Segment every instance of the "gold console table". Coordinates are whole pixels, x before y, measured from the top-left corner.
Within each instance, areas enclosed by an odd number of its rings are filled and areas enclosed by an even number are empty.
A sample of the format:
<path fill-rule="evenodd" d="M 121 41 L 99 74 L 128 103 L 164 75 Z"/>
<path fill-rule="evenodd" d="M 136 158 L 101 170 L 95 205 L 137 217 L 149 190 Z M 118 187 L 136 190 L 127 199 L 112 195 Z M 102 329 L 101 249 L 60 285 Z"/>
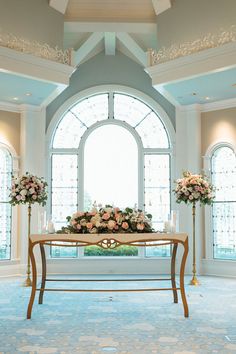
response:
<path fill-rule="evenodd" d="M 32 270 L 32 287 L 27 312 L 27 319 L 31 318 L 32 309 L 34 302 L 36 291 L 39 291 L 39 304 L 43 303 L 44 291 L 61 291 L 84 292 L 110 292 L 133 291 L 156 291 L 171 290 L 173 293 L 173 297 L 174 303 L 178 303 L 178 295 L 177 290 L 180 290 L 184 311 L 184 316 L 187 317 L 189 316 L 188 306 L 185 293 L 184 282 L 184 275 L 185 265 L 188 253 L 188 236 L 184 233 L 140 233 L 118 234 L 113 233 L 109 234 L 39 234 L 31 235 L 29 241 L 29 255 L 31 260 Z M 147 246 L 173 245 L 171 261 L 171 271 L 170 278 L 147 279 L 151 281 L 159 281 L 166 280 L 171 281 L 171 287 L 161 288 L 122 289 L 116 289 L 112 290 L 108 289 L 78 289 L 46 288 L 46 281 L 71 281 L 68 279 L 55 279 L 47 278 L 46 271 L 46 266 L 45 245 L 52 246 L 84 247 L 85 246 L 96 245 L 106 249 L 113 248 L 123 245 L 138 246 L 138 247 Z M 37 288 L 37 270 L 34 252 L 34 247 L 39 244 L 41 253 L 42 265 L 42 275 L 40 288 Z M 176 256 L 178 244 L 182 244 L 184 250 L 181 261 L 179 279 L 179 287 L 176 286 L 175 271 Z M 135 279 L 135 281 L 140 280 L 145 280 L 143 279 Z M 85 280 L 77 280 L 81 281 Z"/>

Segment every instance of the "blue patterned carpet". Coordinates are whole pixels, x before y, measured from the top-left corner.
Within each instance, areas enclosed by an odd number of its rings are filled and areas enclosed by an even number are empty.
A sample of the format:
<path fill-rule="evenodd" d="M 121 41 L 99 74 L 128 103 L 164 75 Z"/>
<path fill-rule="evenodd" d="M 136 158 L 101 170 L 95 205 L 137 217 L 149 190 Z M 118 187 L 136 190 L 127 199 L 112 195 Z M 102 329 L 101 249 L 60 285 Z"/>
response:
<path fill-rule="evenodd" d="M 38 305 L 36 300 L 34 306 L 31 320 L 26 320 L 26 312 L 30 289 L 21 287 L 22 279 L 0 279 L 0 353 L 44 353 L 70 353 L 91 354 L 114 353 L 127 354 L 158 353 L 175 354 L 236 353 L 236 279 L 201 277 L 201 286 L 197 288 L 187 285 L 186 289 L 190 313 L 190 317 L 186 319 L 183 315 L 182 301 L 174 305 L 171 292 L 121 293 L 45 293 L 44 305 Z M 152 282 L 112 283 L 103 282 L 95 285 L 101 288 L 116 287 L 149 287 L 157 284 Z M 93 283 L 83 283 L 81 287 L 93 288 L 95 284 Z M 78 287 L 73 281 L 69 286 Z M 59 287 L 65 287 L 64 283 L 60 283 Z M 52 285 L 58 287 L 57 283 Z"/>

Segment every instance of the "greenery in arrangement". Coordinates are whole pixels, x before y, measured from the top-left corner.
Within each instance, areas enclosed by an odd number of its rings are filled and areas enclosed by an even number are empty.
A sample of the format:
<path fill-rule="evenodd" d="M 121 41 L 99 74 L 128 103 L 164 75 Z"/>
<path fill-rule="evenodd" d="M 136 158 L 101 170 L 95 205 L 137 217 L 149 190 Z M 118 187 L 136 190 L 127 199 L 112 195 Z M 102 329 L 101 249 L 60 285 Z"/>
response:
<path fill-rule="evenodd" d="M 206 205 L 206 204 L 210 205 L 214 198 L 214 188 L 212 184 L 208 181 L 207 177 L 200 174 L 193 174 L 187 171 L 183 173 L 183 178 L 179 179 L 175 182 L 177 185 L 174 191 L 176 198 L 176 202 L 179 203 L 183 202 L 187 204 L 190 203 L 195 203 L 199 201 L 201 204 Z"/>
<path fill-rule="evenodd" d="M 132 256 L 138 256 L 138 251 L 137 247 L 133 246 L 132 246 L 123 245 L 116 248 L 110 249 L 104 249 L 98 246 L 89 246 L 85 247 L 84 251 L 84 255 L 87 256 Z"/>
<path fill-rule="evenodd" d="M 47 192 L 46 190 L 47 184 L 42 177 L 38 177 L 26 172 L 26 174 L 19 177 L 12 177 L 11 191 L 9 195 L 10 198 L 9 203 L 13 205 L 22 204 L 27 204 L 27 203 L 31 204 L 38 203 L 42 205 L 42 206 L 46 205 L 47 196 Z"/>
<path fill-rule="evenodd" d="M 108 205 L 103 208 L 98 209 L 94 208 L 88 212 L 84 212 L 78 211 L 71 216 L 67 216 L 68 226 L 62 228 L 59 233 L 117 233 L 124 233 L 143 232 L 147 233 L 153 231 L 151 224 L 152 216 L 151 214 L 145 214 L 143 211 L 135 209 L 127 208 L 123 210 Z"/>

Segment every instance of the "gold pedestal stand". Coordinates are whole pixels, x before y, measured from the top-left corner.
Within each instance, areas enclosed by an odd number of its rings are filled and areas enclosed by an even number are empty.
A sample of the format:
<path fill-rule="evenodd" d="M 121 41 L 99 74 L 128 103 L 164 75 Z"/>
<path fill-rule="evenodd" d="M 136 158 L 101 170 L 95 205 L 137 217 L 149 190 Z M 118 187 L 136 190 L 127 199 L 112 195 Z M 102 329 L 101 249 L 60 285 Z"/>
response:
<path fill-rule="evenodd" d="M 27 273 L 26 271 L 27 277 L 23 284 L 24 287 L 30 287 L 32 286 L 32 282 L 30 276 L 31 272 L 30 268 L 30 264 L 29 247 L 29 242 L 30 232 L 31 216 L 31 205 L 29 202 L 28 211 L 28 249 L 28 254 L 27 269 Z"/>
<path fill-rule="evenodd" d="M 193 268 L 192 270 L 193 276 L 189 284 L 192 285 L 196 286 L 200 285 L 200 283 L 197 278 L 196 275 L 196 254 L 195 237 L 195 222 L 196 206 L 194 201 L 192 208 L 193 226 Z"/>

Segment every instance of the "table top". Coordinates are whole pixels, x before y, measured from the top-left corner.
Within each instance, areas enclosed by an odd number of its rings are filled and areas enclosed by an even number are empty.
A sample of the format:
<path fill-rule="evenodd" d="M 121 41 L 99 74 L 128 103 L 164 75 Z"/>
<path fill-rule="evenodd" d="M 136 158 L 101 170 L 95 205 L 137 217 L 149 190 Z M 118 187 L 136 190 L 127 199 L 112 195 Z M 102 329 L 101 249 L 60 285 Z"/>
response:
<path fill-rule="evenodd" d="M 98 243 L 104 240 L 114 240 L 122 244 L 128 243 L 141 242 L 164 241 L 172 241 L 185 242 L 188 237 L 187 233 L 165 233 L 156 232 L 152 233 L 112 233 L 90 234 L 81 234 L 77 233 L 65 234 L 34 234 L 30 235 L 30 239 L 33 244 L 38 243 L 43 241 L 46 242 L 56 241 L 67 242 L 77 242 L 94 243 L 92 244 Z"/>

